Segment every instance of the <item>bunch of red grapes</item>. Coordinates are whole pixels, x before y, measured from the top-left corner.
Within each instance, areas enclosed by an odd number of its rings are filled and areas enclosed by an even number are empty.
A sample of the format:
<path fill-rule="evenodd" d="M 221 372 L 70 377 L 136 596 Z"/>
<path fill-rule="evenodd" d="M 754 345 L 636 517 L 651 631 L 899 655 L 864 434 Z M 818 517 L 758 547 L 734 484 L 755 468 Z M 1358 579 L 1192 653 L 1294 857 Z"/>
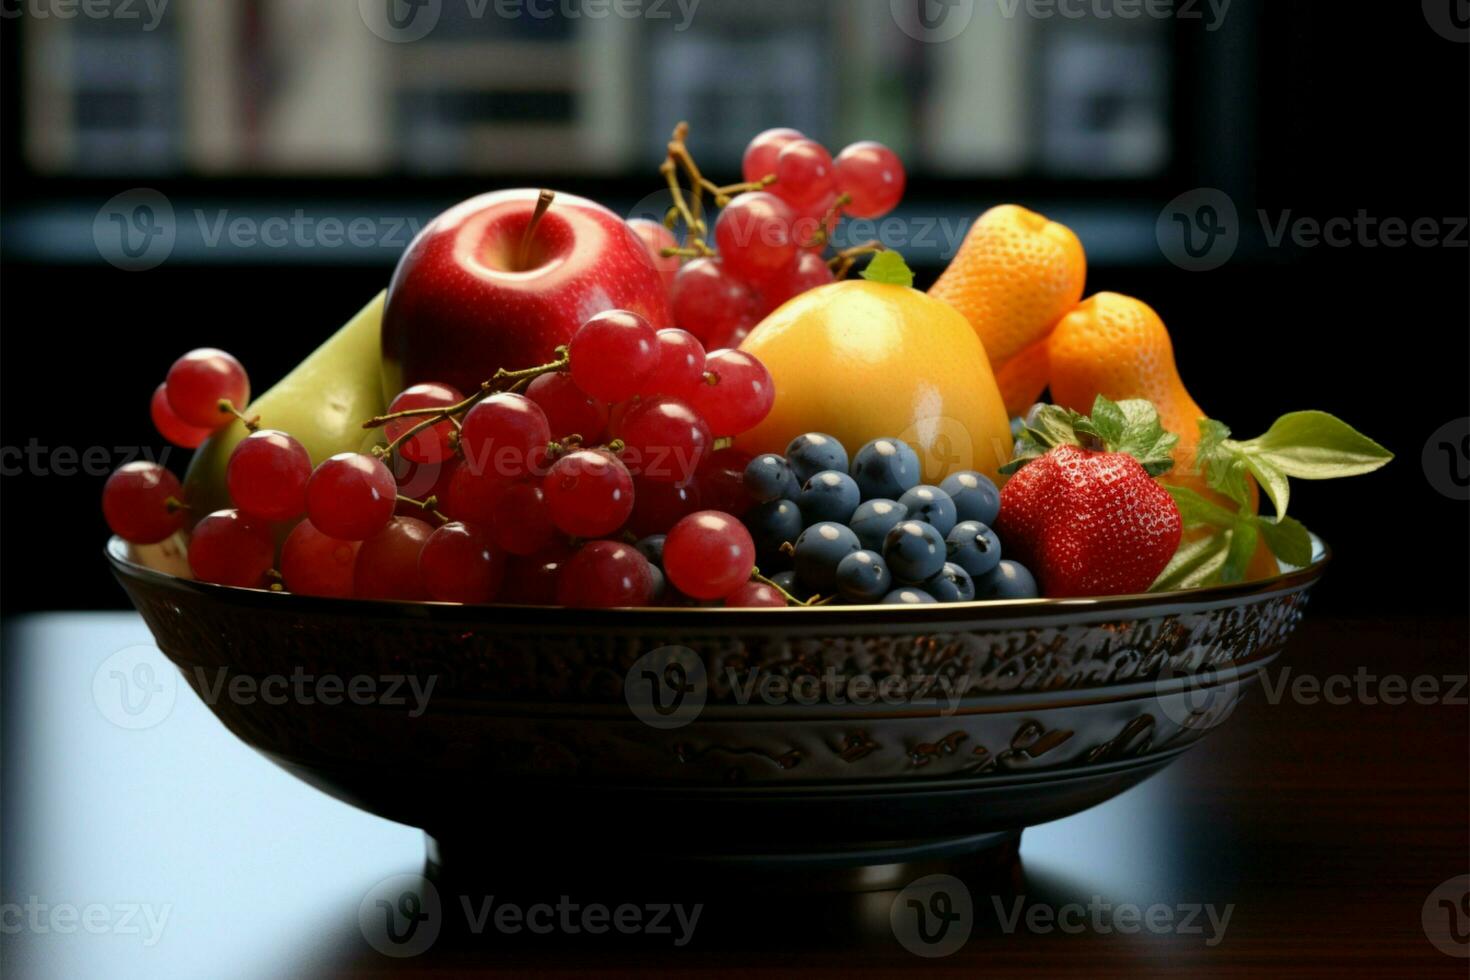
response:
<path fill-rule="evenodd" d="M 736 194 L 718 215 L 713 235 L 717 255 L 695 258 L 680 265 L 678 257 L 669 257 L 662 268 L 670 279 L 670 302 L 675 324 L 692 331 L 710 347 L 738 346 L 755 324 L 790 298 L 835 279 L 823 253 L 841 217 L 880 218 L 896 207 L 905 189 L 905 171 L 897 154 L 877 141 L 853 142 L 834 158 L 824 146 L 791 128 L 776 128 L 759 133 L 745 149 L 741 173 L 747 184 L 763 188 Z M 673 232 L 657 222 L 637 218 L 632 223 L 656 253 L 678 246 Z"/>
<path fill-rule="evenodd" d="M 503 602 L 602 607 L 722 600 L 730 604 L 784 604 L 784 597 L 752 577 L 755 548 L 738 517 L 751 505 L 741 480 L 749 456 L 716 443 L 751 429 L 769 413 L 775 395 L 770 376 L 757 359 L 733 348 L 710 351 L 684 329 L 656 330 L 636 313 L 613 309 L 583 323 L 556 362 L 494 379 L 468 398 L 446 384 L 417 384 L 400 393 L 379 420 L 389 441 L 375 453 L 340 453 L 313 467 L 307 450 L 287 432 L 256 427 L 232 450 L 226 480 L 233 508 L 201 516 L 193 525 L 187 552 L 192 573 L 200 580 L 242 587 L 273 586 L 308 595 L 472 603 Z M 209 432 L 232 420 L 248 399 L 249 383 L 237 360 L 221 351 L 199 350 L 181 357 L 154 398 L 154 417 L 165 438 L 196 447 Z M 114 533 L 135 544 L 158 543 L 185 527 L 188 506 L 177 478 L 158 464 L 138 462 L 117 470 L 104 486 L 103 511 Z M 278 551 L 276 537 L 290 527 Z"/>

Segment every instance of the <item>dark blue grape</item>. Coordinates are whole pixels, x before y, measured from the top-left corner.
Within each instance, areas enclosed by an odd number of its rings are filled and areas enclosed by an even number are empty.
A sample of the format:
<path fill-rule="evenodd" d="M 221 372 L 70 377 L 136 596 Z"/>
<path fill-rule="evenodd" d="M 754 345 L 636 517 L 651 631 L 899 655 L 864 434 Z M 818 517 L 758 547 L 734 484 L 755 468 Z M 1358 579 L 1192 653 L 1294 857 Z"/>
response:
<path fill-rule="evenodd" d="M 861 549 L 855 534 L 846 526 L 831 522 L 821 522 L 806 528 L 797 539 L 795 547 L 794 564 L 798 582 L 806 591 L 829 595 L 835 591 L 837 566 L 844 557 Z"/>
<path fill-rule="evenodd" d="M 763 569 L 783 567 L 788 563 L 788 557 L 781 553 L 782 544 L 788 542 L 794 543 L 807 525 L 797 504 L 790 500 L 781 499 L 759 504 L 746 513 L 742 520 L 754 540 L 757 550 L 757 562 Z"/>
<path fill-rule="evenodd" d="M 657 567 L 662 567 L 664 544 L 667 537 L 663 533 L 645 537 L 639 540 L 635 545 L 636 550 L 640 552 L 649 563 Z"/>
<path fill-rule="evenodd" d="M 844 472 L 836 470 L 826 470 L 813 475 L 803 486 L 796 500 L 807 525 L 826 521 L 845 524 L 850 520 L 859 504 L 859 490 L 854 480 Z"/>
<path fill-rule="evenodd" d="M 1002 547 L 994 531 L 981 521 L 966 520 L 956 525 L 948 535 L 946 541 L 948 560 L 960 566 L 974 578 L 987 574 L 994 569 L 1001 559 Z"/>
<path fill-rule="evenodd" d="M 934 527 L 942 536 L 948 534 L 958 520 L 956 506 L 948 493 L 938 487 L 927 485 L 920 485 L 907 490 L 898 501 L 908 509 L 908 518 L 925 522 Z"/>
<path fill-rule="evenodd" d="M 917 585 L 939 572 L 946 560 L 945 540 L 934 527 L 921 521 L 906 520 L 894 526 L 884 541 L 883 556 L 894 577 L 898 582 Z"/>
<path fill-rule="evenodd" d="M 792 570 L 785 570 L 768 576 L 767 577 L 774 583 L 789 594 L 793 595 L 797 595 L 797 588 L 796 573 Z"/>
<path fill-rule="evenodd" d="M 890 591 L 892 584 L 892 576 L 879 553 L 869 550 L 861 550 L 845 556 L 839 563 L 836 570 L 836 588 L 839 595 L 847 601 L 857 603 L 872 603 L 878 601 Z"/>
<path fill-rule="evenodd" d="M 941 602 L 953 602 L 970 601 L 975 598 L 975 585 L 970 575 L 960 566 L 952 562 L 946 562 L 941 571 L 924 582 L 922 588 Z"/>
<path fill-rule="evenodd" d="M 945 478 L 939 486 L 953 499 L 959 521 L 976 521 L 991 526 L 998 516 L 1000 507 L 1000 494 L 994 483 L 986 475 L 972 471 L 961 471 Z"/>
<path fill-rule="evenodd" d="M 660 566 L 650 563 L 650 572 L 652 577 L 653 585 L 651 594 L 653 603 L 657 604 L 665 599 L 666 580 L 663 572 Z"/>
<path fill-rule="evenodd" d="M 914 450 L 905 443 L 897 439 L 880 438 L 872 441 L 863 446 L 853 458 L 850 472 L 858 484 L 864 500 L 879 498 L 899 499 L 905 491 L 917 485 L 921 477 L 920 461 Z"/>
<path fill-rule="evenodd" d="M 904 604 L 908 605 L 931 604 L 937 601 L 934 597 L 920 588 L 912 587 L 905 587 L 889 592 L 882 600 L 882 604 Z"/>
<path fill-rule="evenodd" d="M 975 579 L 976 597 L 985 600 L 1022 599 L 1037 598 L 1040 594 L 1036 581 L 1030 572 L 1023 566 L 1011 560 L 1002 560 L 991 572 Z"/>
<path fill-rule="evenodd" d="M 848 468 L 848 456 L 845 447 L 833 436 L 817 432 L 810 432 L 797 437 L 787 446 L 786 457 L 796 476 L 798 484 L 804 484 L 814 475 L 825 470 L 838 470 L 846 472 Z"/>
<path fill-rule="evenodd" d="M 800 489 L 800 485 L 792 468 L 784 457 L 772 453 L 755 457 L 747 465 L 743 475 L 743 484 L 750 496 L 759 504 L 780 499 L 795 500 Z"/>
<path fill-rule="evenodd" d="M 907 516 L 907 508 L 895 501 L 887 499 L 875 499 L 863 502 L 856 510 L 848 523 L 854 531 L 865 549 L 881 552 L 882 547 L 888 533 L 893 527 Z"/>

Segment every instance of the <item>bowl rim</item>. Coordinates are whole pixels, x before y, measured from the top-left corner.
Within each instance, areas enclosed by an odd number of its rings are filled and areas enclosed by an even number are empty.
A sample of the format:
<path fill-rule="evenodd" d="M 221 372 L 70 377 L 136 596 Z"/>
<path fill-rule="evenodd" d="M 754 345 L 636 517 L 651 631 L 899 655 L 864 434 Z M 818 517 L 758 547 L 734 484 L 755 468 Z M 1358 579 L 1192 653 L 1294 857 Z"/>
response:
<path fill-rule="evenodd" d="M 1308 588 L 1319 579 L 1333 555 L 1326 543 L 1313 533 L 1313 561 L 1304 567 L 1289 567 L 1272 577 L 1210 587 L 1090 598 L 1049 598 L 976 601 L 914 606 L 877 605 L 747 608 L 699 607 L 649 607 L 597 609 L 506 604 L 468 605 L 446 602 L 319 597 L 202 582 L 152 568 L 128 557 L 128 543 L 112 535 L 103 552 L 119 579 L 135 580 L 173 591 L 245 607 L 285 611 L 454 620 L 491 614 L 498 624 L 535 626 L 557 630 L 595 625 L 641 628 L 656 622 L 664 626 L 685 625 L 719 629 L 743 625 L 777 626 L 788 630 L 802 625 L 825 630 L 833 626 L 924 625 L 973 622 L 996 626 L 1034 624 L 1038 620 L 1090 620 L 1187 610 L 1200 611 L 1239 604 L 1244 600 L 1288 595 Z"/>

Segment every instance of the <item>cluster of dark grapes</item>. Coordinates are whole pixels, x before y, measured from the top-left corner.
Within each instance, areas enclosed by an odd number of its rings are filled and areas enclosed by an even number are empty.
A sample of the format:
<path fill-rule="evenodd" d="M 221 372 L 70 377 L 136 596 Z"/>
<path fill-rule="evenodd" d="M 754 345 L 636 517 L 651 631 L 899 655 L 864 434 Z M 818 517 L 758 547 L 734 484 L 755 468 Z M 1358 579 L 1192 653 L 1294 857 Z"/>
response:
<path fill-rule="evenodd" d="M 770 570 L 774 582 L 795 596 L 833 596 L 845 603 L 920 603 L 1032 598 L 1039 596 L 1035 579 L 1020 563 L 1002 559 L 1001 543 L 991 527 L 999 511 L 999 492 L 989 477 L 974 471 L 953 472 L 938 486 L 921 484 L 920 460 L 911 446 L 896 438 L 870 440 L 849 460 L 846 448 L 830 435 L 812 432 L 793 439 L 784 456 L 772 453 L 758 456 L 747 465 L 743 483 L 758 502 L 743 518 L 754 540 L 759 568 Z"/>

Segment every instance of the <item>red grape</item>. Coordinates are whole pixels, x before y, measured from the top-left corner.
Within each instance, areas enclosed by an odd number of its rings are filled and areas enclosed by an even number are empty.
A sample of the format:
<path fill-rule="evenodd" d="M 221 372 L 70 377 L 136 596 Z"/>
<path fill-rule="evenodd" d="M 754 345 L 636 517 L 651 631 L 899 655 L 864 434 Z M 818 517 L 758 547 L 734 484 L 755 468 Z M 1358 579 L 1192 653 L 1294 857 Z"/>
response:
<path fill-rule="evenodd" d="M 681 260 L 677 255 L 664 256 L 661 251 L 665 248 L 673 248 L 678 246 L 678 241 L 673 232 L 660 222 L 644 218 L 634 218 L 627 222 L 637 235 L 647 246 L 653 259 L 653 264 L 667 288 L 671 285 L 674 277 L 680 268 Z"/>
<path fill-rule="evenodd" d="M 244 367 L 231 355 L 215 348 L 200 348 L 183 355 L 170 368 L 165 382 L 169 404 L 178 418 L 189 425 L 217 429 L 230 422 L 233 416 L 219 407 L 220 400 L 228 400 L 236 410 L 243 411 L 249 400 L 250 386 Z"/>
<path fill-rule="evenodd" d="M 576 537 L 592 538 L 611 533 L 621 527 L 630 515 L 634 501 L 632 477 L 622 462 L 606 451 L 587 449 L 565 454 L 552 465 L 542 484 L 547 510 L 554 525 L 566 534 Z"/>
<path fill-rule="evenodd" d="M 525 391 L 526 397 L 540 406 L 547 418 L 552 438 L 560 440 L 572 435 L 580 435 L 584 443 L 591 444 L 598 442 L 606 429 L 609 410 L 606 404 L 587 395 L 578 388 L 568 372 L 551 372 L 539 376 L 532 381 Z"/>
<path fill-rule="evenodd" d="M 166 384 L 160 384 L 155 390 L 150 403 L 150 414 L 157 431 L 169 442 L 179 447 L 191 449 L 196 448 L 213 433 L 213 429 L 193 426 L 183 421 L 174 411 L 168 401 Z"/>
<path fill-rule="evenodd" d="M 559 532 L 552 522 L 546 504 L 545 494 L 539 482 L 513 484 L 505 488 L 498 501 L 490 525 L 494 542 L 500 549 L 514 555 L 531 555 L 553 546 L 559 540 Z"/>
<path fill-rule="evenodd" d="M 676 398 L 660 396 L 634 404 L 622 419 L 617 434 L 626 446 L 626 458 L 633 470 L 646 479 L 678 483 L 689 481 L 709 450 L 711 439 L 709 426 L 687 403 Z"/>
<path fill-rule="evenodd" d="M 764 130 L 755 136 L 745 149 L 742 162 L 742 176 L 746 182 L 756 182 L 776 172 L 776 160 L 783 147 L 792 141 L 803 139 L 803 134 L 794 129 L 781 127 Z"/>
<path fill-rule="evenodd" d="M 766 583 L 755 581 L 749 581 L 738 587 L 736 591 L 725 597 L 725 606 L 744 608 L 777 607 L 786 607 L 788 603 L 778 590 Z"/>
<path fill-rule="evenodd" d="M 227 467 L 227 487 L 232 500 L 240 510 L 252 517 L 269 522 L 290 520 L 301 515 L 306 506 L 306 488 L 313 471 L 309 455 L 299 442 L 288 434 L 275 430 L 263 429 L 252 433 L 238 443 L 230 456 Z"/>
<path fill-rule="evenodd" d="M 712 433 L 718 436 L 734 436 L 749 430 L 762 421 L 770 411 L 774 401 L 774 385 L 768 370 L 753 356 L 740 350 L 720 350 L 710 354 L 706 361 L 706 370 L 715 376 L 716 383 L 703 386 L 693 397 L 693 407 L 708 423 Z"/>
<path fill-rule="evenodd" d="M 505 570 L 505 558 L 494 545 L 487 530 L 480 526 L 454 522 L 435 529 L 424 544 L 419 555 L 419 573 L 424 586 L 431 597 L 439 601 L 479 604 L 492 602 L 501 586 Z"/>
<path fill-rule="evenodd" d="M 776 161 L 777 182 L 771 186 L 770 191 L 785 201 L 798 212 L 804 212 L 832 195 L 835 185 L 834 163 L 830 154 L 819 142 L 807 139 L 789 141 L 781 150 Z"/>
<path fill-rule="evenodd" d="M 714 234 L 722 262 L 731 273 L 754 283 L 778 272 L 794 259 L 797 249 L 792 227 L 796 220 L 796 214 L 786 202 L 769 192 L 758 191 L 741 194 L 722 210 L 716 222 Z"/>
<path fill-rule="evenodd" d="M 307 484 L 306 507 L 309 519 L 324 533 L 343 540 L 362 541 L 379 532 L 393 516 L 396 502 L 397 487 L 392 474 L 381 460 L 364 454 L 339 453 L 317 465 Z"/>
<path fill-rule="evenodd" d="M 284 584 L 288 591 L 297 594 L 343 598 L 353 596 L 355 562 L 361 543 L 333 538 L 321 532 L 308 520 L 301 520 L 285 539 L 281 556 L 281 571 Z"/>
<path fill-rule="evenodd" d="M 744 473 L 753 456 L 736 447 L 728 447 L 708 455 L 699 468 L 696 477 L 702 509 L 722 511 L 737 516 L 743 516 L 754 503 L 745 486 Z"/>
<path fill-rule="evenodd" d="M 433 496 L 438 504 L 437 509 L 446 514 L 445 503 L 449 495 L 449 488 L 461 465 L 457 458 L 451 458 L 442 463 L 414 463 L 395 455 L 390 465 L 397 482 L 397 492 L 400 496 L 420 500 Z M 423 517 L 423 510 L 414 503 L 400 499 L 395 506 L 395 513 L 405 516 Z"/>
<path fill-rule="evenodd" d="M 194 577 L 201 581 L 240 587 L 259 587 L 263 585 L 274 560 L 275 550 L 274 541 L 267 523 L 258 521 L 235 509 L 217 511 L 201 519 L 193 529 L 188 550 L 188 561 Z"/>
<path fill-rule="evenodd" d="M 500 498 L 512 482 L 492 472 L 478 472 L 466 465 L 460 465 L 454 468 L 439 498 L 438 510 L 452 519 L 459 522 L 489 524 L 496 512 Z"/>
<path fill-rule="evenodd" d="M 499 393 L 486 398 L 470 409 L 463 420 L 460 441 L 466 468 L 478 473 L 492 474 L 508 480 L 539 472 L 544 463 L 551 432 L 547 416 L 536 403 L 522 395 L 513 393 Z"/>
<path fill-rule="evenodd" d="M 181 484 L 172 473 L 157 463 L 139 461 L 126 464 L 112 473 L 104 485 L 102 500 L 105 519 L 113 532 L 126 541 L 136 544 L 153 544 L 168 538 L 183 526 L 186 516 L 184 509 L 177 505 L 182 499 Z"/>
<path fill-rule="evenodd" d="M 651 567 L 633 545 L 617 541 L 597 540 L 584 545 L 562 567 L 558 578 L 557 599 L 560 605 L 593 608 L 644 606 L 651 602 L 654 582 Z"/>
<path fill-rule="evenodd" d="M 701 505 L 700 491 L 696 483 L 680 484 L 664 482 L 638 477 L 634 483 L 634 506 L 628 522 L 628 529 L 640 538 L 665 532 L 684 516 L 700 509 Z"/>
<path fill-rule="evenodd" d="M 657 340 L 659 359 L 658 366 L 649 382 L 651 393 L 685 398 L 703 381 L 705 350 L 699 340 L 690 333 L 682 329 L 672 328 L 658 331 Z"/>
<path fill-rule="evenodd" d="M 712 340 L 729 336 L 736 329 L 753 325 L 758 319 L 758 296 L 750 286 L 730 272 L 719 258 L 698 258 L 684 265 L 679 272 L 671 289 L 670 302 L 675 324 L 690 333 L 706 347 L 715 346 Z"/>
<path fill-rule="evenodd" d="M 792 298 L 806 291 L 834 282 L 834 276 L 826 261 L 816 252 L 803 249 L 792 266 L 762 284 L 763 314 L 768 314 Z"/>
<path fill-rule="evenodd" d="M 455 455 L 450 441 L 453 431 L 453 423 L 446 420 L 416 434 L 405 442 L 399 444 L 398 451 L 405 459 L 420 463 L 441 462 Z M 452 406 L 465 398 L 457 389 L 447 384 L 433 383 L 420 383 L 412 386 L 399 393 L 389 406 L 389 413 L 406 410 Z M 410 416 L 388 422 L 385 428 L 387 437 L 391 442 L 426 419 L 422 416 Z"/>
<path fill-rule="evenodd" d="M 410 600 L 414 601 L 427 599 L 428 595 L 419 572 L 419 554 L 433 530 L 426 522 L 410 517 L 391 517 L 383 528 L 361 543 L 354 569 L 354 596 L 361 598 Z"/>
<path fill-rule="evenodd" d="M 593 316 L 574 333 L 570 342 L 570 368 L 573 381 L 584 392 L 605 402 L 618 402 L 644 392 L 646 381 L 657 367 L 656 331 L 643 316 L 625 310 L 611 310 Z"/>
<path fill-rule="evenodd" d="M 672 585 L 682 593 L 697 599 L 717 599 L 729 595 L 750 579 L 755 561 L 755 545 L 749 532 L 737 518 L 719 511 L 705 510 L 684 517 L 669 532 L 665 541 L 663 557 L 664 571 Z"/>
<path fill-rule="evenodd" d="M 571 549 L 562 541 L 552 547 L 529 556 L 513 556 L 508 560 L 505 580 L 500 597 L 500 602 L 529 605 L 551 605 L 556 603 L 557 585 L 560 570 L 572 553 Z"/>
<path fill-rule="evenodd" d="M 893 209 L 902 198 L 906 180 L 905 170 L 898 156 L 888 147 L 874 141 L 865 141 L 852 144 L 842 150 L 834 163 L 839 190 L 849 196 L 850 202 L 843 207 L 847 213 L 857 218 L 870 219 L 881 217 Z"/>

